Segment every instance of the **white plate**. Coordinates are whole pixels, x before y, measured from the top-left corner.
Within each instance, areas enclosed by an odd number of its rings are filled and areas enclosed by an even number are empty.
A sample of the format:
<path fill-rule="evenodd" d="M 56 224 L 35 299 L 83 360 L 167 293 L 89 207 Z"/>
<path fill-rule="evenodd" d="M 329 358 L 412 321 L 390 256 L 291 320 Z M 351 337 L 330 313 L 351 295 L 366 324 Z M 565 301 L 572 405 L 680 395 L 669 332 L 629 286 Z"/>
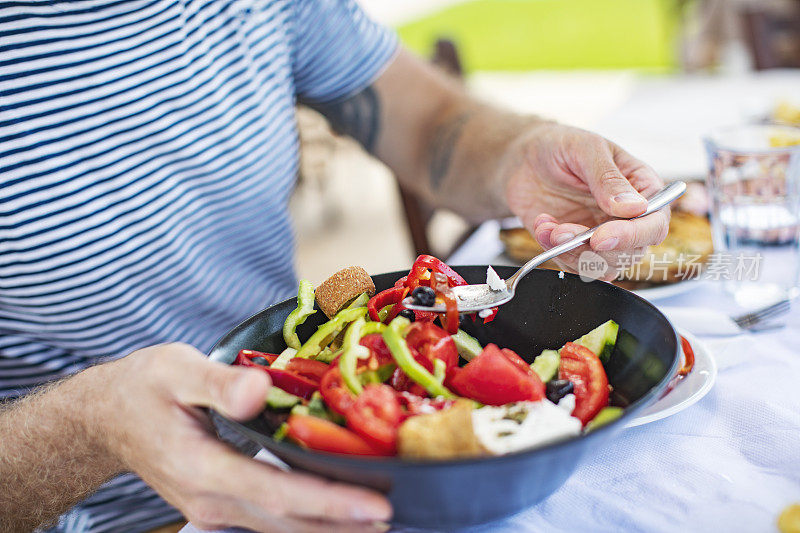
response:
<path fill-rule="evenodd" d="M 693 283 L 693 279 L 679 282 L 631 291 L 635 294 L 649 301 L 667 298 L 685 293 L 697 287 Z"/>
<path fill-rule="evenodd" d="M 693 349 L 695 357 L 695 363 L 691 372 L 685 377 L 665 396 L 642 411 L 637 418 L 628 423 L 626 427 L 635 427 L 662 419 L 675 414 L 691 406 L 705 396 L 712 388 L 717 376 L 717 367 L 712 355 L 706 346 L 699 340 L 691 334 L 679 328 L 677 332 L 688 340 Z"/>

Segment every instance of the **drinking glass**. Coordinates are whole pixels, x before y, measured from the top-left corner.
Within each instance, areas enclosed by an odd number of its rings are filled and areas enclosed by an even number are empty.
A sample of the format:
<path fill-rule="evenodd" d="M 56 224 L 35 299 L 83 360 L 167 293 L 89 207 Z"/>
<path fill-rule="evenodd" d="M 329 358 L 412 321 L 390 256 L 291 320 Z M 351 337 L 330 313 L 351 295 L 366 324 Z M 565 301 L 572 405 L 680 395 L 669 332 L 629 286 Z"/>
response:
<path fill-rule="evenodd" d="M 800 128 L 764 124 L 737 126 L 715 130 L 704 139 L 709 161 L 707 184 L 711 203 L 710 213 L 715 251 L 706 273 L 707 277 L 720 280 L 741 306 L 754 307 L 797 295 L 800 272 L 800 141 Z"/>

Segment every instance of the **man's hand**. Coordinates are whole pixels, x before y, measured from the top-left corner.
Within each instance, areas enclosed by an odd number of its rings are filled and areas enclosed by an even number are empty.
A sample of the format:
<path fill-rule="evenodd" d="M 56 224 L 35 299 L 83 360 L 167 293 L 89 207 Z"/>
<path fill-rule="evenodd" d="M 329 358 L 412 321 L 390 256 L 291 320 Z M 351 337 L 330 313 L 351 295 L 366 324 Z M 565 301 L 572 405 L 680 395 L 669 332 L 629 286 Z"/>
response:
<path fill-rule="evenodd" d="M 233 367 L 212 362 L 192 347 L 179 343 L 143 349 L 109 365 L 108 395 L 110 400 L 105 406 L 110 431 L 108 447 L 126 467 L 136 473 L 199 528 L 208 529 L 237 526 L 260 531 L 373 531 L 391 516 L 391 508 L 384 497 L 374 492 L 297 473 L 288 473 L 241 455 L 216 439 L 211 433 L 209 420 L 197 407 L 210 407 L 234 419 L 249 419 L 261 411 L 270 385 L 268 374 L 257 370 Z"/>
<path fill-rule="evenodd" d="M 386 498 L 372 491 L 322 480 L 305 474 L 287 473 L 242 455 L 214 438 L 208 417 L 197 407 L 210 407 L 234 419 L 247 419 L 261 411 L 271 382 L 265 372 L 212 362 L 192 347 L 180 343 L 145 348 L 112 363 L 98 365 L 0 408 L 0 532 L 28 531 L 48 524 L 115 475 L 127 470 L 135 472 L 200 528 L 239 526 L 258 531 L 375 531 L 392 513 Z"/>
<path fill-rule="evenodd" d="M 613 217 L 629 218 L 641 214 L 646 208 L 646 199 L 664 185 L 652 169 L 611 142 L 590 132 L 553 123 L 543 122 L 530 128 L 511 148 L 506 164 L 506 194 L 509 206 L 546 250 L 567 241 L 582 232 Z M 639 257 L 648 246 L 660 243 L 667 235 L 669 220 L 669 208 L 631 221 L 609 221 L 600 227 L 588 243 L 560 256 L 557 260 L 560 265 L 573 271 L 578 269 L 578 257 L 590 248 L 604 258 L 612 268 L 607 271 L 605 279 L 614 279 L 618 267 L 630 266 L 633 257 Z"/>

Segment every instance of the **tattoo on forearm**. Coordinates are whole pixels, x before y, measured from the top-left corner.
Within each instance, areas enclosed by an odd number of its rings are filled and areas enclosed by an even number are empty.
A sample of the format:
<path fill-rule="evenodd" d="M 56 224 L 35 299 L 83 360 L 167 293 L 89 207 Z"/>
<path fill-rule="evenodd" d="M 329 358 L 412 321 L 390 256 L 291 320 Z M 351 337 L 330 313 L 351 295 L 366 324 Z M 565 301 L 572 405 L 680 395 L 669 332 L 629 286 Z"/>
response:
<path fill-rule="evenodd" d="M 380 104 L 378 94 L 371 85 L 359 92 L 345 99 L 326 103 L 316 103 L 302 102 L 324 115 L 337 133 L 345 134 L 355 139 L 369 152 L 374 152 L 380 128 Z"/>
<path fill-rule="evenodd" d="M 429 173 L 431 186 L 434 191 L 438 191 L 449 169 L 455 147 L 462 133 L 464 127 L 471 117 L 471 113 L 465 112 L 439 126 L 433 136 L 430 149 L 431 157 Z"/>

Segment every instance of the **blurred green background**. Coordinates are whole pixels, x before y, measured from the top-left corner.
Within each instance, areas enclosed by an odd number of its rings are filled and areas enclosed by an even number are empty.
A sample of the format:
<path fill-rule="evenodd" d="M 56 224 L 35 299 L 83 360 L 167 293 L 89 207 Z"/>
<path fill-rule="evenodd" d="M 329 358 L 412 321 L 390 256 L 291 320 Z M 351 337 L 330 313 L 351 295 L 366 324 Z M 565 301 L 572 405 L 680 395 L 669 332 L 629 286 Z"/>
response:
<path fill-rule="evenodd" d="M 676 0 L 520 0 L 477 0 L 451 6 L 399 27 L 397 32 L 408 47 L 425 56 L 429 55 L 437 38 L 448 38 L 458 46 L 465 71 L 486 70 L 585 69 L 610 69 L 631 68 L 658 71 L 668 71 L 676 68 L 680 21 L 680 10 Z"/>

